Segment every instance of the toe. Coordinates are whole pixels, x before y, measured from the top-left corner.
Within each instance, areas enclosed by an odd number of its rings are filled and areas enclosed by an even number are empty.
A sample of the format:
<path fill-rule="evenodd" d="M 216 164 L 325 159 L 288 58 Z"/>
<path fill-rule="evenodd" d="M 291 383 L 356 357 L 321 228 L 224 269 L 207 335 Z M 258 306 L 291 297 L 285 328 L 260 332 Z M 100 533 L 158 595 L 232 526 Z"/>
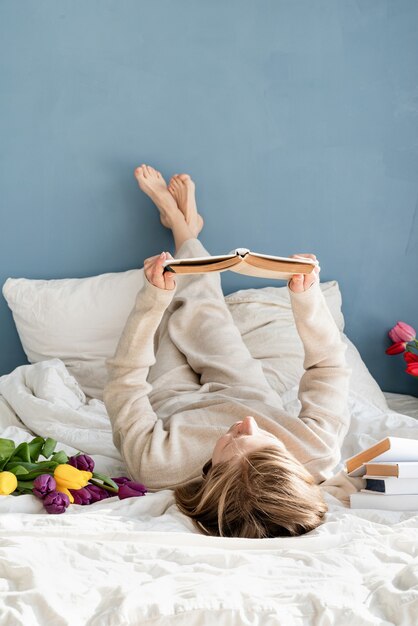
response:
<path fill-rule="evenodd" d="M 187 174 L 180 174 L 179 176 L 180 180 L 184 181 L 191 180 L 191 177 Z"/>
<path fill-rule="evenodd" d="M 195 185 L 194 181 L 193 180 L 190 175 L 186 174 L 184 174 L 181 179 L 183 183 L 189 187 L 190 188 L 194 189 Z"/>
<path fill-rule="evenodd" d="M 139 179 L 143 179 L 144 177 L 144 168 L 141 166 L 140 166 L 136 168 L 134 173 L 136 178 Z"/>
<path fill-rule="evenodd" d="M 155 173 L 155 169 L 148 165 L 147 164 L 146 168 L 149 175 L 150 176 L 154 175 Z"/>

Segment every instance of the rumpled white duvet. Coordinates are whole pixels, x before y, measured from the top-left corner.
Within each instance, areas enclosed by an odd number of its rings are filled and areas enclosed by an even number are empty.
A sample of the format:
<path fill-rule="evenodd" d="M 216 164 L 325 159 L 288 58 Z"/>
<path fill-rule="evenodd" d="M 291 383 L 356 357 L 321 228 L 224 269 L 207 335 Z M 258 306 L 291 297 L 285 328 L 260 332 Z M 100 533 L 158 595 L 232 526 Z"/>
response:
<path fill-rule="evenodd" d="M 63 625 L 113 626 L 174 624 L 187 626 L 218 625 L 314 625 L 319 626 L 418 625 L 418 513 L 347 509 L 327 493 L 330 510 L 323 525 L 303 537 L 259 540 L 203 537 L 175 507 L 171 490 L 164 491 L 121 501 L 116 497 L 84 507 L 72 504 L 63 515 L 48 515 L 34 495 L 0 497 L 0 626 Z M 0 436 L 20 442 L 38 435 L 54 437 L 59 443 L 57 447 L 71 454 L 81 450 L 95 457 L 97 470 L 115 477 L 126 473 L 121 459 L 112 442 L 111 429 L 102 401 L 87 399 L 60 359 L 20 367 L 0 379 Z M 388 434 L 418 438 L 418 421 L 372 402 L 350 390 L 351 427 L 342 452 L 344 458 Z M 298 415 L 297 387 L 284 394 L 285 409 Z"/>

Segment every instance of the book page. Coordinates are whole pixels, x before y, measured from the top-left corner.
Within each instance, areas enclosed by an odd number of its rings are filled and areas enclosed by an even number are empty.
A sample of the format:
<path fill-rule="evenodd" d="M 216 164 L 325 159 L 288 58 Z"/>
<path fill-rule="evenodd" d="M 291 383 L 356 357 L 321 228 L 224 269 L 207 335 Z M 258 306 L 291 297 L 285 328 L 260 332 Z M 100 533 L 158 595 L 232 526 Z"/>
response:
<path fill-rule="evenodd" d="M 242 273 L 250 273 L 251 269 L 251 275 L 262 276 L 276 278 L 288 279 L 295 273 L 309 274 L 313 272 L 315 264 L 302 261 L 295 263 L 293 259 L 289 259 L 285 258 L 284 260 L 264 257 L 260 255 L 256 257 L 251 253 L 242 258 L 243 267 L 242 269 Z"/>
<path fill-rule="evenodd" d="M 293 275 L 293 273 L 288 271 L 269 270 L 269 269 L 254 267 L 245 262 L 244 258 L 241 263 L 229 268 L 231 271 L 242 274 L 262 278 L 266 278 L 279 279 L 288 281 Z"/>
<path fill-rule="evenodd" d="M 237 254 L 229 254 L 227 255 L 218 255 L 212 256 L 198 257 L 175 259 L 168 259 L 162 263 L 164 267 L 171 265 L 192 264 L 190 265 L 200 264 L 204 264 L 204 265 L 217 262 L 217 261 L 228 260 L 234 258 Z"/>
<path fill-rule="evenodd" d="M 229 258 L 215 259 L 210 256 L 209 261 L 193 259 L 181 259 L 182 262 L 176 263 L 171 262 L 166 264 L 164 267 L 164 272 L 170 271 L 175 274 L 183 274 L 183 275 L 226 271 L 230 269 L 234 266 L 242 263 L 242 258 L 238 256 L 234 256 Z"/>
<path fill-rule="evenodd" d="M 312 259 L 308 257 L 301 257 L 295 258 L 276 256 L 264 254 L 257 253 L 250 251 L 249 252 L 250 255 L 255 257 L 268 259 L 288 262 L 292 262 L 304 264 L 308 263 L 314 266 L 319 264 Z"/>

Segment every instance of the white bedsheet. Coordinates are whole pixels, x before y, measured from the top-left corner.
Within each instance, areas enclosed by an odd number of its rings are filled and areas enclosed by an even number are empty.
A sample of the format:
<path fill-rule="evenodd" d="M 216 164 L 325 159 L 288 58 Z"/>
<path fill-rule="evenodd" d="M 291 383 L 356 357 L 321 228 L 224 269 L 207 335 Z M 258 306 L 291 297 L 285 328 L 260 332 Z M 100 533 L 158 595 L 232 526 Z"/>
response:
<path fill-rule="evenodd" d="M 190 521 L 176 510 L 171 490 L 120 501 L 116 497 L 84 507 L 72 504 L 64 515 L 48 515 L 34 496 L 0 497 L 0 626 L 47 624 L 52 626 L 161 625 L 272 625 L 359 626 L 392 624 L 414 626 L 418 623 L 418 512 L 358 511 L 345 508 L 330 495 L 326 496 L 331 508 L 324 524 L 303 537 L 259 540 L 204 537 L 194 530 Z M 0 379 L 0 435 L 21 442 L 38 434 L 58 439 L 58 448 L 70 453 L 80 450 L 93 455 L 98 469 L 113 476 L 125 474 L 123 463 L 112 442 L 110 425 L 102 402 L 95 400 L 86 403 L 83 394 L 60 360 L 55 359 L 23 367 Z M 389 433 L 418 439 L 418 423 L 411 417 L 377 407 L 350 391 L 352 425 L 343 447 L 343 458 Z M 284 394 L 286 410 L 298 414 L 297 388 Z"/>

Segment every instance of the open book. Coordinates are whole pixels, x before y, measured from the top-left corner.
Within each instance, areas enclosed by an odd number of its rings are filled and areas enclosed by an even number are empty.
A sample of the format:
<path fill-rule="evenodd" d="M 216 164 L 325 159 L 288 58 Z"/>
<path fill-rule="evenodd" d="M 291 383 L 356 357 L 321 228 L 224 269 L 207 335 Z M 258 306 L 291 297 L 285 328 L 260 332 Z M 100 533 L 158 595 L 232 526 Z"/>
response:
<path fill-rule="evenodd" d="M 244 248 L 237 248 L 225 255 L 168 260 L 164 261 L 164 271 L 169 271 L 178 274 L 191 274 L 223 271 L 227 270 L 251 276 L 288 280 L 296 273 L 310 274 L 318 263 L 310 258 L 304 257 L 294 258 L 274 256 L 256 253 Z"/>

